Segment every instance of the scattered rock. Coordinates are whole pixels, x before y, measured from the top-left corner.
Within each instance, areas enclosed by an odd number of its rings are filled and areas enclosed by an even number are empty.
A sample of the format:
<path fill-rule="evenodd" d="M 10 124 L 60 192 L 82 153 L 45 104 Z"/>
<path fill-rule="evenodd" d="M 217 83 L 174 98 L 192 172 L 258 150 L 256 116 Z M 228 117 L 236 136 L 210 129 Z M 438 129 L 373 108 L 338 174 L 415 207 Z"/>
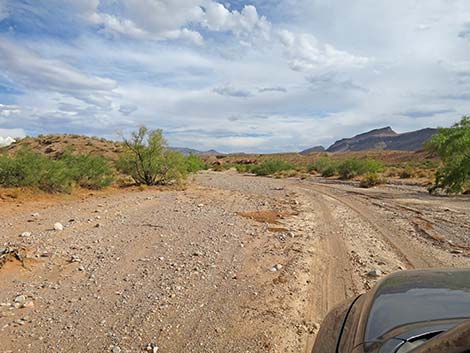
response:
<path fill-rule="evenodd" d="M 273 266 L 270 270 L 271 272 L 275 272 L 280 270 L 284 267 L 280 264 L 277 264 Z"/>
<path fill-rule="evenodd" d="M 74 263 L 72 262 L 81 262 L 81 258 L 77 255 L 72 255 L 70 261 L 70 262 Z"/>
<path fill-rule="evenodd" d="M 16 303 L 22 304 L 26 302 L 26 296 L 24 295 L 20 295 L 18 296 L 14 299 L 15 304 Z"/>
<path fill-rule="evenodd" d="M 22 237 L 30 237 L 31 236 L 31 232 L 23 232 L 19 235 Z"/>
<path fill-rule="evenodd" d="M 55 223 L 53 227 L 54 229 L 54 230 L 58 231 L 62 231 L 64 228 L 62 224 L 58 222 L 56 223 Z"/>
<path fill-rule="evenodd" d="M 160 348 L 156 345 L 158 344 L 152 343 L 150 343 L 146 345 L 145 350 L 147 352 L 153 353 L 157 353 L 159 349 Z"/>
<path fill-rule="evenodd" d="M 121 353 L 122 351 L 120 347 L 118 346 L 114 346 L 111 348 L 111 352 L 114 353 Z"/>
<path fill-rule="evenodd" d="M 30 309 L 34 308 L 34 302 L 31 300 L 27 301 L 22 305 L 23 308 L 27 308 Z"/>
<path fill-rule="evenodd" d="M 374 269 L 370 271 L 367 274 L 368 276 L 377 278 L 382 276 L 383 274 L 381 270 L 379 269 Z"/>

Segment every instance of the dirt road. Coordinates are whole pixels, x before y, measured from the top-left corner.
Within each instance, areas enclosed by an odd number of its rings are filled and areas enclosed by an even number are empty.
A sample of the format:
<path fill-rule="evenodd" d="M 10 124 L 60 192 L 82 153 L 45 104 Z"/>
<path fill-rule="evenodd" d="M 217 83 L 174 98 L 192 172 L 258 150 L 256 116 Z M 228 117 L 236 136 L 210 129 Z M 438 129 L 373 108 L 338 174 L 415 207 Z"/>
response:
<path fill-rule="evenodd" d="M 196 177 L 186 191 L 157 191 L 125 192 L 34 208 L 22 204 L 13 211 L 11 203 L 0 204 L 0 244 L 26 252 L 27 258 L 23 264 L 18 260 L 9 261 L 0 268 L 0 352 L 157 352 L 209 352 L 309 352 L 323 317 L 332 306 L 371 287 L 377 279 L 368 272 L 387 274 L 401 269 L 429 267 L 464 267 L 470 265 L 470 199 L 463 197 L 429 197 L 423 189 L 403 186 L 390 186 L 364 190 L 351 185 L 326 182 L 313 178 L 307 180 L 263 178 L 239 175 L 233 172 L 218 173 L 206 172 Z M 65 228 L 60 231 L 52 228 L 59 221 Z"/>

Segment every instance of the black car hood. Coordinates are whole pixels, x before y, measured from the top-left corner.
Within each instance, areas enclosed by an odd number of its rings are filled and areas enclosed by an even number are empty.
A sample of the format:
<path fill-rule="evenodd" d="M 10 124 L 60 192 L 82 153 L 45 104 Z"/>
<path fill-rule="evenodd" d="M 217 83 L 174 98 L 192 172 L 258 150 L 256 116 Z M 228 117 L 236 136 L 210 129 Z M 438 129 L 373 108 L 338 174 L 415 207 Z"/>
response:
<path fill-rule="evenodd" d="M 376 287 L 374 292 L 369 294 L 373 296 L 365 330 L 364 342 L 376 342 L 385 339 L 384 335 L 397 328 L 416 323 L 430 323 L 434 321 L 470 318 L 470 268 L 460 270 L 429 270 L 401 272 L 388 277 Z"/>

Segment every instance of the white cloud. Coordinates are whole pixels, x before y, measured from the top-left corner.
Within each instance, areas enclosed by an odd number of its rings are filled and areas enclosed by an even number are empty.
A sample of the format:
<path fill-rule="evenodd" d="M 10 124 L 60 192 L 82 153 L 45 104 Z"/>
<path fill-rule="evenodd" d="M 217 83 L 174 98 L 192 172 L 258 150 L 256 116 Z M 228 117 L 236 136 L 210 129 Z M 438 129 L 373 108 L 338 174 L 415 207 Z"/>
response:
<path fill-rule="evenodd" d="M 0 117 L 9 117 L 15 114 L 19 114 L 21 111 L 18 106 L 12 105 L 8 105 L 0 104 Z"/>
<path fill-rule="evenodd" d="M 285 49 L 291 69 L 295 71 L 316 71 L 349 69 L 354 68 L 361 68 L 367 65 L 371 60 L 366 57 L 353 55 L 345 51 L 339 50 L 328 44 L 320 43 L 312 34 L 304 33 L 293 33 L 287 30 L 280 30 L 279 37 Z"/>
<path fill-rule="evenodd" d="M 203 27 L 211 31 L 220 32 L 231 32 L 240 37 L 256 32 L 260 33 L 266 38 L 269 34 L 270 24 L 265 17 L 259 16 L 255 6 L 247 5 L 240 11 L 230 10 L 222 4 L 212 0 L 119 0 L 115 1 L 126 10 L 119 15 L 111 13 L 102 12 L 93 4 L 81 7 L 82 15 L 91 23 L 102 27 L 102 32 L 110 36 L 121 35 L 133 38 L 151 40 L 173 40 L 182 39 L 201 46 L 204 42 L 204 38 L 197 30 L 190 27 Z"/>
<path fill-rule="evenodd" d="M 15 141 L 14 137 L 15 138 L 21 138 L 25 136 L 26 136 L 25 131 L 22 129 L 0 129 L 0 146 L 4 146 L 9 145 Z"/>
<path fill-rule="evenodd" d="M 12 138 L 12 137 L 9 136 L 5 138 L 4 137 L 0 137 L 0 146 L 7 146 L 17 141 Z"/>
<path fill-rule="evenodd" d="M 47 90 L 70 95 L 78 99 L 83 100 L 94 101 L 94 105 L 97 100 L 102 101 L 104 98 L 102 94 L 110 91 L 117 87 L 117 83 L 111 79 L 88 75 L 72 67 L 61 61 L 41 57 L 32 51 L 16 45 L 4 38 L 0 38 L 0 65 L 3 69 L 3 74 L 5 78 L 11 80 L 25 88 L 37 90 Z M 100 92 L 99 97 L 95 98 L 96 92 Z"/>
<path fill-rule="evenodd" d="M 234 10 L 235 11 L 230 11 L 223 5 L 219 3 L 210 1 L 204 8 L 205 8 L 202 24 L 211 30 L 218 31 L 230 31 L 236 34 L 239 34 L 245 32 L 249 33 L 255 30 L 260 30 L 266 34 L 270 29 L 270 24 L 265 17 L 259 16 L 256 7 L 249 5 L 244 6 L 241 12 Z"/>

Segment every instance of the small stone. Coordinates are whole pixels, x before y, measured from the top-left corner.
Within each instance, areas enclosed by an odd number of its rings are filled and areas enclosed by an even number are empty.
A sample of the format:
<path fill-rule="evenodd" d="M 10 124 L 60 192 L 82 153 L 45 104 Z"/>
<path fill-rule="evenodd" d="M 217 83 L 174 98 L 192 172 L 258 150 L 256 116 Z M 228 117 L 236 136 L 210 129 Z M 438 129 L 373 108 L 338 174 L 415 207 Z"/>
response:
<path fill-rule="evenodd" d="M 32 213 L 31 216 L 35 218 L 37 218 L 41 215 L 38 213 Z"/>
<path fill-rule="evenodd" d="M 201 208 L 204 207 L 204 204 L 200 203 L 202 204 L 198 204 L 197 207 Z"/>
<path fill-rule="evenodd" d="M 56 223 L 55 223 L 53 227 L 54 229 L 54 230 L 58 231 L 62 231 L 64 228 L 62 224 L 58 222 Z"/>
<path fill-rule="evenodd" d="M 157 353 L 159 349 L 157 345 L 154 343 L 150 343 L 146 346 L 145 350 L 148 352 L 153 353 Z"/>
<path fill-rule="evenodd" d="M 31 236 L 31 232 L 23 232 L 19 235 L 22 237 L 30 237 Z"/>
<path fill-rule="evenodd" d="M 111 352 L 114 353 L 121 353 L 122 350 L 121 349 L 119 346 L 114 346 L 111 348 Z"/>
<path fill-rule="evenodd" d="M 463 251 L 458 249 L 455 249 L 451 250 L 451 253 L 454 254 L 462 254 L 463 252 Z"/>
<path fill-rule="evenodd" d="M 280 264 L 277 264 L 273 267 L 277 268 L 275 269 L 278 270 L 278 271 L 282 269 L 284 267 Z"/>
<path fill-rule="evenodd" d="M 78 268 L 79 271 L 85 271 L 85 267 L 82 265 L 81 264 Z"/>
<path fill-rule="evenodd" d="M 34 308 L 34 302 L 31 300 L 30 300 L 26 302 L 22 305 L 23 308 L 27 308 L 30 309 Z"/>
<path fill-rule="evenodd" d="M 379 269 L 374 269 L 370 271 L 367 274 L 368 276 L 377 278 L 378 277 L 382 276 L 383 274 L 381 270 Z"/>
<path fill-rule="evenodd" d="M 19 303 L 21 304 L 25 303 L 26 299 L 26 296 L 24 295 L 21 295 L 17 296 L 14 300 L 15 303 Z"/>
<path fill-rule="evenodd" d="M 81 258 L 77 255 L 72 255 L 70 261 L 71 262 L 81 262 Z"/>
<path fill-rule="evenodd" d="M 52 256 L 52 253 L 48 252 L 44 252 L 46 253 L 43 253 L 39 256 L 43 257 L 47 257 L 45 258 L 50 257 Z"/>

